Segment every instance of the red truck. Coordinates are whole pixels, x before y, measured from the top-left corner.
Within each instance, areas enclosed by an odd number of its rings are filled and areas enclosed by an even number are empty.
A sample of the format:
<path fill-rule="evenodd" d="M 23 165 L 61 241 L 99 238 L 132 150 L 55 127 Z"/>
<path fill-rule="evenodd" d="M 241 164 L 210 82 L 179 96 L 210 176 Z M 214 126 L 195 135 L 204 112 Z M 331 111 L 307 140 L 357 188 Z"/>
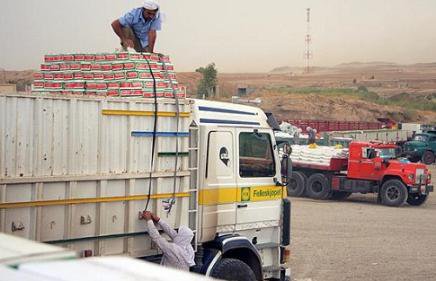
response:
<path fill-rule="evenodd" d="M 306 196 L 316 199 L 344 199 L 353 193 L 378 193 L 379 203 L 390 206 L 399 206 L 406 202 L 415 206 L 422 205 L 433 190 L 431 183 L 431 174 L 425 164 L 414 163 L 396 158 L 396 145 L 377 142 L 352 142 L 349 147 L 348 157 L 342 158 L 331 158 L 328 165 L 292 160 L 293 171 L 288 186 L 288 196 Z"/>

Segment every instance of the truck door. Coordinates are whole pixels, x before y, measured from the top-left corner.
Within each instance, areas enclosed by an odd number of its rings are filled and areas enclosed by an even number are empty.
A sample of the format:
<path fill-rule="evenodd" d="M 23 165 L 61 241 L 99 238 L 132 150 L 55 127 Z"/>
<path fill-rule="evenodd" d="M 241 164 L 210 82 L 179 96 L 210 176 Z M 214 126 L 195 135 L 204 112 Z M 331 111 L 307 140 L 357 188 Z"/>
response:
<path fill-rule="evenodd" d="M 199 202 L 202 207 L 202 240 L 212 240 L 216 233 L 230 233 L 234 231 L 236 213 L 235 213 L 237 194 L 236 186 L 235 165 L 234 136 L 233 128 L 225 131 L 209 131 L 207 139 L 207 147 L 205 183 L 199 195 Z"/>
<path fill-rule="evenodd" d="M 279 176 L 278 169 L 280 164 L 274 155 L 275 144 L 269 130 L 238 129 L 237 142 L 238 154 L 238 174 L 237 178 L 238 182 L 238 202 L 236 208 L 236 225 L 237 229 L 261 228 L 277 226 L 280 216 L 281 201 L 283 194 L 283 187 L 275 184 Z"/>
<path fill-rule="evenodd" d="M 381 168 L 381 159 L 377 157 L 377 153 L 376 149 L 369 147 L 363 147 L 362 150 L 362 155 L 361 159 L 358 160 L 358 165 L 353 169 L 358 172 L 358 178 L 372 180 L 372 179 L 377 180 L 379 177 L 380 170 Z M 380 167 L 377 167 L 378 164 Z"/>

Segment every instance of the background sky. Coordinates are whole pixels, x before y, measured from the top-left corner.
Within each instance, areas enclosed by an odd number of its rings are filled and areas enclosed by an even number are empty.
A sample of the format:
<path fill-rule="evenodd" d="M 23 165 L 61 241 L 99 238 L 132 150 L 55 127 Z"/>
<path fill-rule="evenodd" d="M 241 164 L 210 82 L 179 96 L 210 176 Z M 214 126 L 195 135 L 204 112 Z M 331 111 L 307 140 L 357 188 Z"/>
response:
<path fill-rule="evenodd" d="M 162 29 L 159 33 L 155 51 L 170 55 L 177 71 L 190 71 L 214 61 L 220 72 L 265 72 L 279 66 L 304 66 L 304 38 L 306 31 L 306 8 L 312 8 L 311 27 L 313 57 L 312 64 L 320 66 L 331 66 L 345 62 L 360 61 L 385 61 L 405 64 L 436 61 L 436 0 L 430 0 L 237 0 L 160 0 L 161 10 L 167 15 Z M 110 23 L 130 9 L 141 5 L 142 1 L 129 0 L 0 0 L 0 67 L 9 70 L 38 69 L 44 54 L 76 52 L 105 52 L 112 51 L 119 46 L 119 40 L 111 29 Z"/>

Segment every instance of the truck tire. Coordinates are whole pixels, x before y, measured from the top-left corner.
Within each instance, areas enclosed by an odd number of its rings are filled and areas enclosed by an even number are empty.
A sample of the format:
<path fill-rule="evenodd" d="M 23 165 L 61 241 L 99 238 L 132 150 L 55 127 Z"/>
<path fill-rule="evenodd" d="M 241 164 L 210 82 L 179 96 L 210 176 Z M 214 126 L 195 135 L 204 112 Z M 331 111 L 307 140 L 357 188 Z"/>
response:
<path fill-rule="evenodd" d="M 289 184 L 287 186 L 287 192 L 288 196 L 295 197 L 300 197 L 304 195 L 307 178 L 305 174 L 301 172 L 297 171 L 292 173 L 292 175 L 289 180 Z"/>
<path fill-rule="evenodd" d="M 308 179 L 306 189 L 306 193 L 310 198 L 317 199 L 328 199 L 331 194 L 331 188 L 329 180 L 324 174 L 318 173 L 316 173 L 311 175 Z"/>
<path fill-rule="evenodd" d="M 426 194 L 413 193 L 409 193 L 408 195 L 407 202 L 410 205 L 415 206 L 419 206 L 426 202 L 428 195 Z"/>
<path fill-rule="evenodd" d="M 331 194 L 330 199 L 334 200 L 338 200 L 338 201 L 347 199 L 352 193 L 351 192 L 341 191 L 332 191 Z"/>
<path fill-rule="evenodd" d="M 248 281 L 255 281 L 256 277 L 252 269 L 245 263 L 240 260 L 231 258 L 224 258 L 217 263 L 212 270 L 210 276 L 219 279 L 225 280 Z"/>
<path fill-rule="evenodd" d="M 433 164 L 435 160 L 435 156 L 433 152 L 428 150 L 424 152 L 422 156 L 422 159 L 421 159 L 424 164 L 428 165 Z"/>
<path fill-rule="evenodd" d="M 402 181 L 395 179 L 390 179 L 392 180 L 388 180 L 382 185 L 380 193 L 381 200 L 382 204 L 389 206 L 399 206 L 405 203 L 407 199 L 408 195 L 407 189 L 405 185 L 404 185 Z"/>

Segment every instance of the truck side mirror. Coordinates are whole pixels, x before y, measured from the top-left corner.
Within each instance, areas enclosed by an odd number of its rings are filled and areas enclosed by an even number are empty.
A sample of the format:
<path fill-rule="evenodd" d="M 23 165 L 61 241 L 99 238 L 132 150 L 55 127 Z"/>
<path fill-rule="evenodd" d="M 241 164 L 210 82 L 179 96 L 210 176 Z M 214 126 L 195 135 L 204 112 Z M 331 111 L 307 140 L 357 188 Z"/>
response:
<path fill-rule="evenodd" d="M 283 186 L 287 186 L 289 182 L 289 178 L 291 177 L 292 173 L 292 161 L 290 157 L 286 154 L 285 154 L 282 159 L 281 162 L 281 168 L 282 180 L 282 184 Z"/>

